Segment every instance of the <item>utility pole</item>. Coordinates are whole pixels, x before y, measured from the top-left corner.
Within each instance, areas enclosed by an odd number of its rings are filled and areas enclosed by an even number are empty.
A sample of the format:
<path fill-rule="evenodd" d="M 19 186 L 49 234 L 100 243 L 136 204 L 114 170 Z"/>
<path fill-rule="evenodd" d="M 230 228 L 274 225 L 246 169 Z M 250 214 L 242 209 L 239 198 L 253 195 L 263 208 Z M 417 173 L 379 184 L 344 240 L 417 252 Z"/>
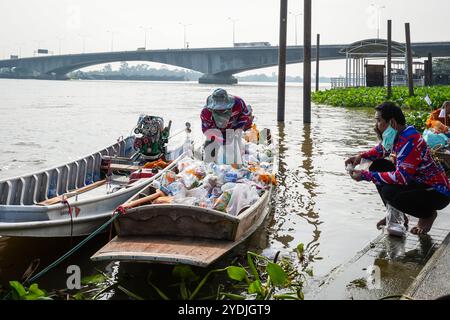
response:
<path fill-rule="evenodd" d="M 114 50 L 114 34 L 117 32 L 110 30 L 106 31 L 109 33 L 111 33 L 111 52 L 115 51 Z"/>
<path fill-rule="evenodd" d="M 191 24 L 186 24 L 179 22 L 179 24 L 183 26 L 184 32 L 184 41 L 183 48 L 187 48 L 187 32 L 186 30 L 188 26 L 191 26 Z"/>
<path fill-rule="evenodd" d="M 86 49 L 86 38 L 89 36 L 80 34 L 79 35 L 82 39 L 82 53 L 85 53 Z"/>
<path fill-rule="evenodd" d="M 408 79 L 409 96 L 414 96 L 414 92 L 413 71 L 413 64 L 412 49 L 411 45 L 410 28 L 410 23 L 405 23 L 405 27 L 406 43 L 407 49 Z"/>
<path fill-rule="evenodd" d="M 392 97 L 392 20 L 388 20 L 387 29 L 387 39 L 388 43 L 387 52 L 387 97 L 388 99 Z"/>
<path fill-rule="evenodd" d="M 277 121 L 284 123 L 285 119 L 285 103 L 286 69 L 286 50 L 287 28 L 287 16 L 288 0 L 280 0 L 280 23 L 279 46 L 279 61 L 278 84 L 278 100 Z"/>
<path fill-rule="evenodd" d="M 237 21 L 240 21 L 237 19 L 233 19 L 230 17 L 228 17 L 228 21 L 229 19 L 232 23 L 233 27 L 233 48 L 235 43 L 236 43 L 235 34 L 235 25 Z"/>
<path fill-rule="evenodd" d="M 298 31 L 298 17 L 302 16 L 304 14 L 300 13 L 289 12 L 290 14 L 294 16 L 295 24 L 295 44 L 297 47 L 298 43 L 298 35 L 297 37 Z"/>
<path fill-rule="evenodd" d="M 317 34 L 316 54 L 316 92 L 320 91 L 319 90 L 319 81 L 320 75 L 319 77 L 320 65 L 320 34 Z"/>
<path fill-rule="evenodd" d="M 303 96 L 303 123 L 307 124 L 311 123 L 311 46 L 312 12 L 312 0 L 304 0 L 304 55 Z"/>
<path fill-rule="evenodd" d="M 433 59 L 431 51 L 429 54 L 428 52 L 428 72 L 429 82 L 429 86 L 433 86 Z"/>
<path fill-rule="evenodd" d="M 377 9 L 377 39 L 381 38 L 380 37 L 380 13 L 381 9 L 385 9 L 387 7 L 378 5 L 372 4 L 370 5 Z"/>
<path fill-rule="evenodd" d="M 144 49 L 148 48 L 147 47 L 147 32 L 153 29 L 150 27 L 146 27 L 148 28 L 141 26 L 140 28 L 144 30 L 145 37 L 144 42 Z"/>

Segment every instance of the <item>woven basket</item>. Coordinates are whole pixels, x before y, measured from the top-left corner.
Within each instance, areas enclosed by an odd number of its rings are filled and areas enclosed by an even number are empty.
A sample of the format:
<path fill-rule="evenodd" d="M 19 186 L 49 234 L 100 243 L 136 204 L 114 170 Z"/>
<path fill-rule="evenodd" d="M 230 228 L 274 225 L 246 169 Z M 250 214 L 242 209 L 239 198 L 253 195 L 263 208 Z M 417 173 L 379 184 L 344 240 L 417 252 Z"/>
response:
<path fill-rule="evenodd" d="M 435 161 L 441 164 L 446 172 L 447 176 L 449 176 L 450 178 L 450 153 L 447 153 L 446 150 L 447 149 L 441 148 L 437 149 L 433 149 L 431 153 Z"/>

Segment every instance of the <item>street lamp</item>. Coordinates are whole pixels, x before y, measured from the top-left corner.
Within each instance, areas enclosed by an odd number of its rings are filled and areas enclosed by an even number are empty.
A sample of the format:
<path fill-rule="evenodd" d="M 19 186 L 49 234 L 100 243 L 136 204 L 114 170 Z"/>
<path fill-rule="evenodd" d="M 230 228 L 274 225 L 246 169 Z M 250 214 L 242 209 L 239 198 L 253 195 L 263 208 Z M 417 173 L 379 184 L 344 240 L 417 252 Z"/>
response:
<path fill-rule="evenodd" d="M 86 49 L 86 38 L 88 37 L 87 35 L 79 34 L 79 35 L 82 39 L 82 53 L 85 53 Z"/>
<path fill-rule="evenodd" d="M 386 7 L 383 5 L 384 6 L 373 4 L 370 5 L 375 8 L 377 11 L 377 39 L 381 38 L 380 37 L 380 13 L 381 9 L 385 9 Z"/>
<path fill-rule="evenodd" d="M 296 13 L 289 11 L 289 14 L 293 15 L 295 19 L 295 43 L 296 47 L 298 44 L 298 40 L 297 42 L 298 38 L 297 36 L 298 30 L 298 17 L 302 16 L 304 14 L 300 13 Z"/>
<path fill-rule="evenodd" d="M 25 43 L 18 43 L 14 44 L 17 46 L 17 53 L 18 57 L 19 57 L 23 56 L 21 54 L 21 49 L 24 44 Z"/>
<path fill-rule="evenodd" d="M 233 26 L 233 47 L 236 42 L 235 39 L 235 25 L 238 20 L 239 22 L 239 19 L 233 19 L 230 17 L 228 17 L 228 20 L 232 22 Z"/>
<path fill-rule="evenodd" d="M 146 27 L 148 28 L 141 26 L 140 29 L 143 29 L 145 34 L 144 49 L 148 48 L 147 47 L 147 32 L 153 29 L 150 27 Z"/>
<path fill-rule="evenodd" d="M 59 43 L 59 55 L 63 54 L 62 53 L 62 42 L 64 38 L 58 37 L 57 39 Z"/>
<path fill-rule="evenodd" d="M 107 33 L 111 33 L 111 52 L 114 51 L 114 34 L 118 33 L 116 31 L 108 30 Z"/>
<path fill-rule="evenodd" d="M 186 31 L 187 27 L 193 25 L 191 24 L 186 24 L 179 22 L 179 24 L 183 26 L 184 30 L 184 46 L 182 47 L 186 48 L 187 46 L 186 35 Z"/>

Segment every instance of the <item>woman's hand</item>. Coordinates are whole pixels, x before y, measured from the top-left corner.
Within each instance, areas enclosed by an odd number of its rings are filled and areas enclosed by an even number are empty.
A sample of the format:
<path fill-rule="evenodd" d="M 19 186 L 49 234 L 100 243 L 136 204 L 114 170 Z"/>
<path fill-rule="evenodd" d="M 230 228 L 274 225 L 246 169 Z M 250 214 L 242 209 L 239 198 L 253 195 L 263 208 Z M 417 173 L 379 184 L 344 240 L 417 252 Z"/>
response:
<path fill-rule="evenodd" d="M 347 159 L 345 162 L 345 164 L 346 168 L 348 164 L 354 165 L 352 166 L 354 167 L 360 164 L 361 163 L 361 159 L 362 159 L 360 155 L 358 155 Z"/>
<path fill-rule="evenodd" d="M 360 170 L 353 170 L 350 175 L 351 175 L 352 179 L 359 182 L 360 181 L 362 181 L 362 175 Z"/>

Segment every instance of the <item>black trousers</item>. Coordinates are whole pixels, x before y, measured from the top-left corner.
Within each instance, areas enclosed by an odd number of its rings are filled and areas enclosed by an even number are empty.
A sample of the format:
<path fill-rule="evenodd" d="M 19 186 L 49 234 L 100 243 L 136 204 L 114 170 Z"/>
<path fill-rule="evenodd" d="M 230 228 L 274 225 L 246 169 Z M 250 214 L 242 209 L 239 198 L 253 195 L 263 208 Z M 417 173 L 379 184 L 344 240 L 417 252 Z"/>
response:
<path fill-rule="evenodd" d="M 432 216 L 435 210 L 443 210 L 450 202 L 450 198 L 433 189 L 432 187 L 424 184 L 392 185 L 387 184 L 380 185 L 377 185 L 377 189 L 384 204 L 388 203 L 398 210 L 418 218 L 428 218 Z M 383 172 L 388 172 L 395 171 L 395 165 L 390 161 L 383 159 L 378 159 L 373 162 L 368 171 Z"/>

